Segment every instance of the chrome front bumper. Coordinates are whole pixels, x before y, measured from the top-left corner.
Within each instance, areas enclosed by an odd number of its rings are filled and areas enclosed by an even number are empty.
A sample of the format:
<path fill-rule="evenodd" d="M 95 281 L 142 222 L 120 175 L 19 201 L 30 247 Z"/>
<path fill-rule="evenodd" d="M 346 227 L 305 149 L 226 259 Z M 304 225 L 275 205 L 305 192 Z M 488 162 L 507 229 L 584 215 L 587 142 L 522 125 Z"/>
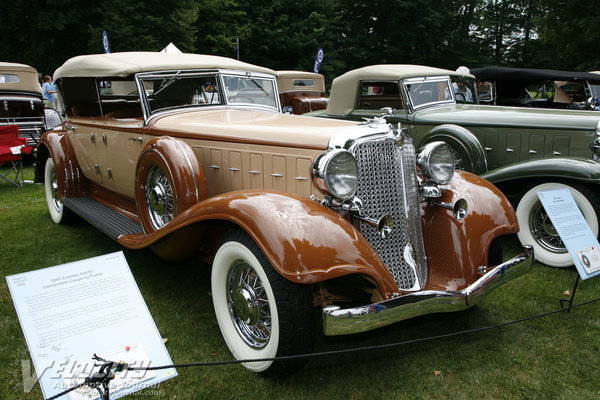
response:
<path fill-rule="evenodd" d="M 431 313 L 459 311 L 466 309 L 475 305 L 489 293 L 505 283 L 517 278 L 530 270 L 533 260 L 533 250 L 531 246 L 525 246 L 523 253 L 493 268 L 470 286 L 460 291 L 437 291 L 431 290 L 412 293 L 388 300 L 364 306 L 342 309 L 338 306 L 332 305 L 322 308 L 324 334 L 330 336 L 357 333 L 370 330 L 403 320 Z"/>

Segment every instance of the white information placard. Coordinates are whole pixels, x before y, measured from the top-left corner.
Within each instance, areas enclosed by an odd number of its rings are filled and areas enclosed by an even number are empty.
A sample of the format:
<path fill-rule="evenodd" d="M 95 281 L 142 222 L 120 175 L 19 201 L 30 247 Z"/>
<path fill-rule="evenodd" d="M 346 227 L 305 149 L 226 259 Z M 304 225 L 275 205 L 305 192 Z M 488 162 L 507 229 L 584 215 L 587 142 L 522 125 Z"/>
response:
<path fill-rule="evenodd" d="M 90 359 L 95 354 L 109 361 L 123 361 L 133 367 L 172 365 L 171 360 L 128 266 L 122 251 L 97 257 L 6 277 L 8 285 L 41 387 L 44 398 L 52 397 L 80 383 L 93 372 L 98 372 L 100 362 Z M 110 398 L 115 399 L 178 375 L 174 368 L 151 371 L 119 371 L 110 383 Z M 63 396 L 72 400 L 90 400 L 99 398 L 98 392 L 85 386 Z"/>
<path fill-rule="evenodd" d="M 600 245 L 596 237 L 591 230 L 571 194 L 567 188 L 537 192 L 538 196 L 552 223 L 573 259 L 575 265 L 581 278 L 585 280 L 596 275 L 600 274 Z"/>

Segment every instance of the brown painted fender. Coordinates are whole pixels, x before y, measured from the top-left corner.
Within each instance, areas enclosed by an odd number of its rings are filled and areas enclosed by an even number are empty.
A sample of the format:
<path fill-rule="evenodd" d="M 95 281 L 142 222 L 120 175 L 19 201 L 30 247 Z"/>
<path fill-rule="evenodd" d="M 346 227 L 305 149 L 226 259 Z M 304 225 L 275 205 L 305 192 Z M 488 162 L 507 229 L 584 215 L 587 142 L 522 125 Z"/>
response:
<path fill-rule="evenodd" d="M 52 157 L 54 164 L 60 198 L 79 195 L 84 189 L 85 180 L 80 169 L 72 146 L 65 131 L 47 131 L 41 138 L 38 145 L 37 152 L 35 179 L 36 184 L 44 181 L 44 166 L 48 157 Z"/>
<path fill-rule="evenodd" d="M 383 298 L 390 298 L 398 289 L 392 277 L 385 266 L 369 244 L 350 222 L 332 210 L 312 200 L 281 192 L 280 191 L 236 191 L 209 198 L 191 207 L 177 216 L 165 228 L 148 235 L 139 234 L 123 236 L 118 240 L 123 246 L 134 249 L 146 247 L 180 231 L 190 228 L 184 236 L 188 238 L 201 233 L 199 228 L 196 232 L 194 227 L 206 222 L 218 220 L 231 222 L 241 227 L 253 238 L 276 270 L 287 279 L 294 282 L 307 284 L 314 283 L 351 274 L 363 274 L 371 277 L 378 283 Z"/>
<path fill-rule="evenodd" d="M 138 159 L 136 171 L 135 193 L 138 215 L 144 231 L 149 234 L 155 231 L 149 217 L 145 199 L 146 193 L 146 178 L 151 168 L 156 166 L 164 171 L 173 189 L 174 214 L 177 215 L 190 207 L 207 198 L 207 189 L 204 174 L 192 150 L 185 142 L 166 136 L 153 138 L 145 145 Z"/>
<path fill-rule="evenodd" d="M 488 252 L 491 242 L 500 235 L 517 233 L 519 229 L 515 211 L 504 194 L 492 184 L 480 177 L 464 171 L 457 171 L 452 181 L 448 186 L 441 186 L 442 196 L 438 201 L 453 204 L 461 197 L 467 201 L 468 211 L 464 219 L 456 220 L 451 210 L 423 202 L 421 206 L 424 239 L 429 271 L 426 289 L 439 290 L 461 290 L 481 276 L 478 272 L 478 266 L 488 266 Z"/>

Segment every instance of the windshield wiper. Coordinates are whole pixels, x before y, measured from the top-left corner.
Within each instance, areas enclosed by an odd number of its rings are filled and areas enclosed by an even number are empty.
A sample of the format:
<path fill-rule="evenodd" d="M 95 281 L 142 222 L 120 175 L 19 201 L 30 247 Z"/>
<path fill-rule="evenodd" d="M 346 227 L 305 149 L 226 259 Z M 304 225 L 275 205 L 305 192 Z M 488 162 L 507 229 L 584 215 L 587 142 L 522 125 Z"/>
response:
<path fill-rule="evenodd" d="M 266 91 L 260 83 L 253 78 L 250 72 L 246 72 L 247 77 L 265 94 L 268 96 L 269 96 L 269 92 Z"/>
<path fill-rule="evenodd" d="M 181 70 L 178 70 L 176 74 L 169 79 L 159 90 L 154 93 L 153 92 L 153 97 L 159 94 L 160 93 L 174 82 L 175 79 L 181 74 Z"/>

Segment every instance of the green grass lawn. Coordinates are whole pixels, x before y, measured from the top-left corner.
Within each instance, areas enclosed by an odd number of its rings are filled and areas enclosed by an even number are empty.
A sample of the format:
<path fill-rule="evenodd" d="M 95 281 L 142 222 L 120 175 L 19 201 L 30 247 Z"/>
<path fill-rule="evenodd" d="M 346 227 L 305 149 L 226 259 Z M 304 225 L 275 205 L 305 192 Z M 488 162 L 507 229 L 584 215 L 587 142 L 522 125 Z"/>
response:
<path fill-rule="evenodd" d="M 237 365 L 178 369 L 178 376 L 137 394 L 145 398 L 174 399 L 381 399 L 598 399 L 600 395 L 600 301 L 571 311 L 493 330 L 384 349 L 312 358 L 303 370 L 284 380 L 272 380 L 259 377 Z M 231 356 L 219 333 L 210 298 L 209 267 L 199 259 L 176 265 L 163 262 L 148 251 L 125 250 L 109 238 L 84 222 L 68 226 L 55 226 L 48 214 L 42 185 L 29 184 L 20 189 L 0 182 L 0 272 L 4 276 L 65 263 L 122 250 L 157 326 L 175 363 L 208 362 L 230 360 Z M 565 290 L 571 290 L 576 277 L 575 269 L 555 269 L 536 264 L 532 272 L 492 293 L 481 305 L 460 313 L 431 315 L 401 322 L 375 331 L 343 337 L 325 337 L 318 333 L 316 351 L 330 351 L 399 342 L 493 325 L 558 309 Z M 21 360 L 29 360 L 29 354 L 4 277 L 0 283 L 0 399 L 42 399 L 38 384 L 28 393 L 24 393 Z M 575 303 L 600 297 L 600 278 L 580 282 Z M 516 252 L 517 245 L 514 238 L 504 243 L 505 249 Z M 26 167 L 26 179 L 33 179 L 32 167 Z"/>

